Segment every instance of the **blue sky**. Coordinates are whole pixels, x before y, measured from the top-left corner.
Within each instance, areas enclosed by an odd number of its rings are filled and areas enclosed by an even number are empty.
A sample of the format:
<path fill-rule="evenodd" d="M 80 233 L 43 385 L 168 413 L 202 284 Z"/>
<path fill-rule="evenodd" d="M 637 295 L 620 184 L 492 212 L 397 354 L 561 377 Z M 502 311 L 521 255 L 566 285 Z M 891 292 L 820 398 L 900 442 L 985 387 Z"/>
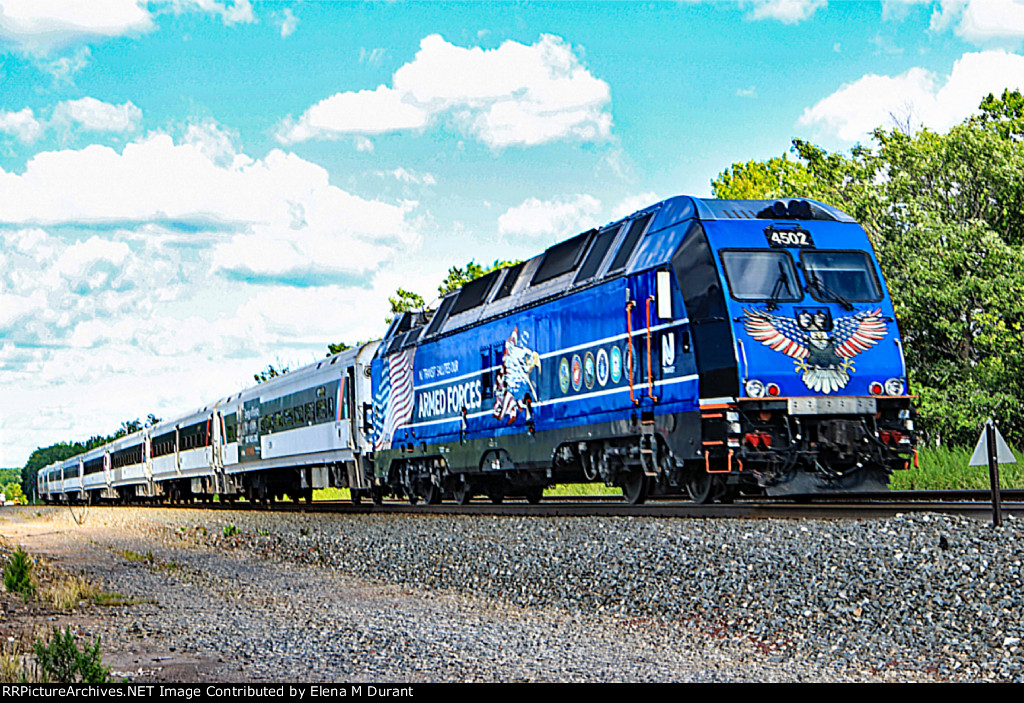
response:
<path fill-rule="evenodd" d="M 831 149 L 848 149 L 881 123 L 945 130 L 972 112 L 985 94 L 1024 85 L 1024 5 L 1010 0 L 847 2 L 820 0 L 740 0 L 736 2 L 417 3 L 249 2 L 242 0 L 109 0 L 78 4 L 54 0 L 0 0 L 0 465 L 21 466 L 36 446 L 112 432 L 123 420 L 154 414 L 166 418 L 240 389 L 269 363 L 300 365 L 324 354 L 327 342 L 364 340 L 382 334 L 388 296 L 400 285 L 432 298 L 448 266 L 533 255 L 553 242 L 675 194 L 710 195 L 709 180 L 735 161 L 779 156 L 797 136 Z"/>

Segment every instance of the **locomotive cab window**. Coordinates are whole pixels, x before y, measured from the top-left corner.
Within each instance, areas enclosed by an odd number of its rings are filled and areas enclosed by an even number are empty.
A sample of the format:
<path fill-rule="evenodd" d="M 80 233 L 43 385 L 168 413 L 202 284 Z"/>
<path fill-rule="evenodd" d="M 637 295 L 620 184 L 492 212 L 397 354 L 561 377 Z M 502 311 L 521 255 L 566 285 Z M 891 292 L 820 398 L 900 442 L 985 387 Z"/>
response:
<path fill-rule="evenodd" d="M 785 251 L 758 249 L 760 250 L 722 250 L 721 259 L 732 298 L 742 301 L 796 302 L 802 299 L 803 295 L 792 257 Z"/>
<path fill-rule="evenodd" d="M 872 262 L 864 251 L 809 250 L 801 253 L 801 259 L 808 285 L 807 289 L 816 300 L 832 302 L 877 302 L 882 300 L 882 290 Z"/>

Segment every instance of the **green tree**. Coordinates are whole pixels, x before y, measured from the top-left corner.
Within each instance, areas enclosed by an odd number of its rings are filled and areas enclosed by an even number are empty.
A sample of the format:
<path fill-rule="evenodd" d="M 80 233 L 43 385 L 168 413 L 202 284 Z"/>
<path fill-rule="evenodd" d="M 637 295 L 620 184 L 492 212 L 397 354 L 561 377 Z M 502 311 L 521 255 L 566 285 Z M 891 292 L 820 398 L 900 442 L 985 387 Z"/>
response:
<path fill-rule="evenodd" d="M 258 383 L 263 383 L 271 379 L 285 374 L 289 372 L 290 368 L 283 364 L 280 369 L 275 367 L 273 364 L 269 364 L 266 369 L 254 375 L 254 380 Z"/>
<path fill-rule="evenodd" d="M 1006 91 L 999 99 L 991 95 L 981 102 L 980 112 L 942 134 L 925 129 L 913 134 L 879 128 L 872 133 L 872 147 L 858 146 L 848 154 L 831 153 L 799 139 L 792 142 L 796 162 L 785 157 L 733 165 L 711 182 L 714 195 L 723 198 L 811 197 L 834 205 L 854 216 L 866 229 L 875 247 L 899 317 L 913 392 L 919 395 L 920 427 L 929 439 L 955 444 L 973 444 L 981 422 L 991 414 L 999 420 L 1012 443 L 1024 444 L 1024 410 L 1019 400 L 1024 392 L 1024 211 L 1024 99 L 1018 91 Z"/>
<path fill-rule="evenodd" d="M 17 501 L 20 503 L 24 503 L 24 494 L 21 486 L 19 482 L 13 482 L 13 481 L 6 484 L 3 489 L 7 501 Z"/>
<path fill-rule="evenodd" d="M 420 295 L 402 288 L 398 288 L 395 296 L 389 297 L 390 309 L 390 316 L 385 319 L 386 323 L 390 324 L 394 317 L 404 312 L 419 310 L 425 310 L 426 306 L 425 300 Z"/>
<path fill-rule="evenodd" d="M 439 294 L 443 296 L 462 287 L 472 281 L 501 268 L 518 264 L 520 261 L 495 260 L 488 268 L 478 264 L 474 260 L 470 260 L 464 268 L 454 266 L 449 269 L 446 277 L 438 287 Z"/>

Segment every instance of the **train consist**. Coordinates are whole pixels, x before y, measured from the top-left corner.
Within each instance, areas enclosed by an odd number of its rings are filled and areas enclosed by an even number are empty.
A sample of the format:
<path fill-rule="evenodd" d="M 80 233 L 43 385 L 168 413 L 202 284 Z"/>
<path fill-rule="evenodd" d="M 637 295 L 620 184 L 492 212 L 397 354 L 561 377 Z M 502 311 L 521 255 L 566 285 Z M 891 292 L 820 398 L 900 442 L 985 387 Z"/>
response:
<path fill-rule="evenodd" d="M 683 494 L 698 502 L 733 499 L 738 493 L 780 495 L 885 489 L 890 472 L 910 466 L 916 440 L 900 334 L 885 283 L 865 232 L 851 217 L 829 206 L 809 200 L 729 201 L 678 196 L 554 245 L 533 259 L 489 273 L 445 297 L 434 310 L 401 313 L 380 340 L 338 355 L 39 471 L 40 494 L 50 500 L 239 498 L 262 502 L 283 494 L 309 499 L 313 487 L 349 487 L 354 500 L 395 496 L 433 504 L 448 498 L 464 504 L 478 495 L 539 501 L 544 487 L 564 482 L 599 482 L 620 487 L 629 503 L 642 503 L 648 496 Z"/>

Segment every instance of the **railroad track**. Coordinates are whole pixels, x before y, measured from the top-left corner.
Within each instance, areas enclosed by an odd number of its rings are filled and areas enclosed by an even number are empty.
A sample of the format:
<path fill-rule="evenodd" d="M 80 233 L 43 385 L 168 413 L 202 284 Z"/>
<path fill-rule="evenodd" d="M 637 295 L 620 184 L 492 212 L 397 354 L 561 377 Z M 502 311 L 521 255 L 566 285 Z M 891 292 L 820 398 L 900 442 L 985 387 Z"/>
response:
<path fill-rule="evenodd" d="M 221 503 L 203 504 L 199 507 L 226 510 L 354 514 L 489 515 L 554 517 L 620 516 L 624 517 L 780 519 L 814 518 L 819 519 L 860 519 L 889 517 L 903 513 L 935 513 L 964 515 L 983 520 L 990 519 L 992 510 L 991 500 L 987 491 L 901 491 L 825 496 L 796 496 L 784 499 L 738 499 L 732 504 L 699 505 L 679 498 L 653 500 L 641 506 L 627 505 L 620 496 L 576 496 L 546 499 L 536 506 L 517 500 L 495 505 L 483 497 L 463 507 L 453 503 L 411 505 L 403 501 L 386 501 L 381 507 L 365 502 L 357 506 L 347 501 L 318 501 L 311 503 L 276 502 L 264 507 L 246 503 L 225 504 Z M 1002 490 L 1002 514 L 1024 517 L 1024 490 Z M 168 505 L 167 508 L 190 508 L 196 505 Z"/>

